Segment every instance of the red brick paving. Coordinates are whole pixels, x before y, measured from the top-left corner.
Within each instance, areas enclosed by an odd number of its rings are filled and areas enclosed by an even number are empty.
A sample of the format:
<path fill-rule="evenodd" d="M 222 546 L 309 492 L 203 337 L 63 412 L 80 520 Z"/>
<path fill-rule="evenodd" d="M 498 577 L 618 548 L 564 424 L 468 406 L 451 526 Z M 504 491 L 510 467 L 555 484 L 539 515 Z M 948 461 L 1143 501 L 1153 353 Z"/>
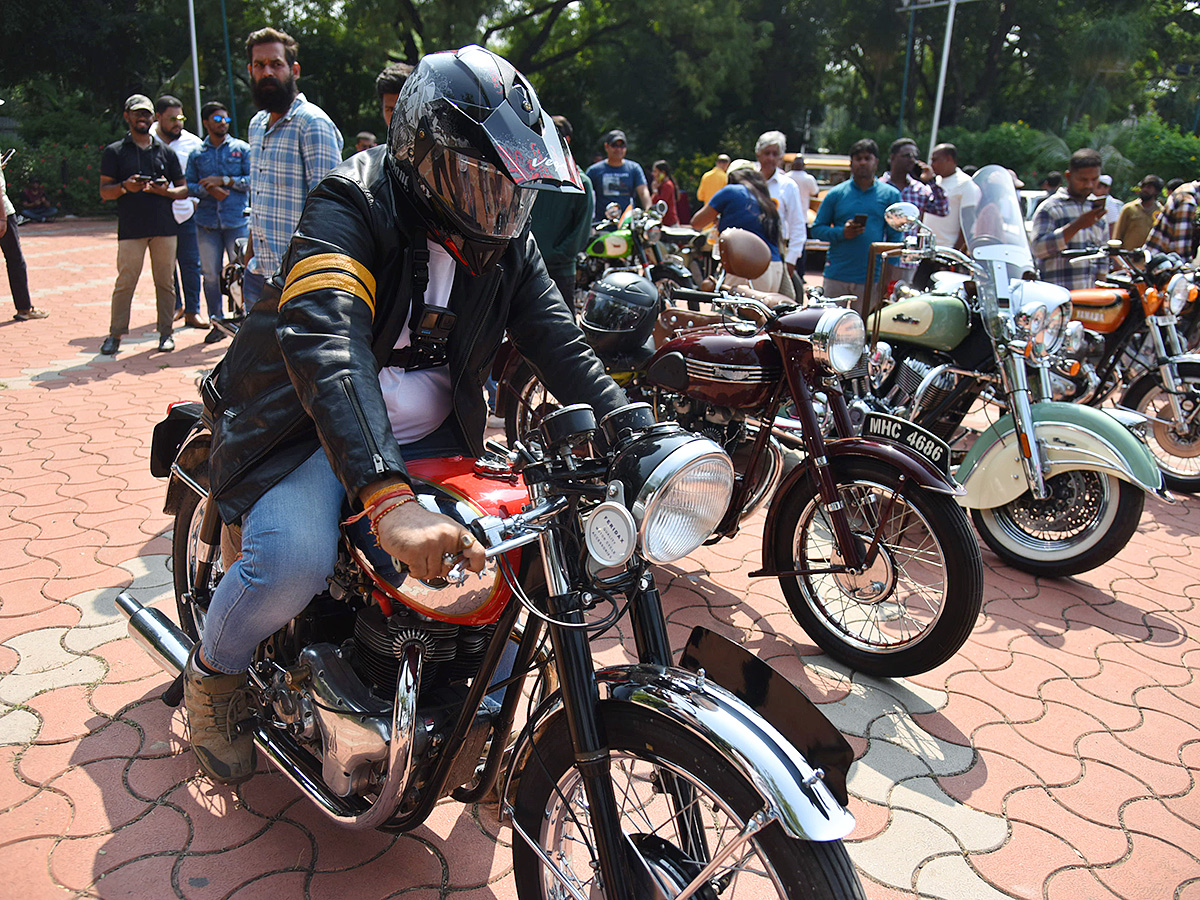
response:
<path fill-rule="evenodd" d="M 78 897 L 272 898 L 512 898 L 508 831 L 496 825 L 493 808 L 442 802 L 426 825 L 406 836 L 339 831 L 275 773 L 264 772 L 236 791 L 215 787 L 194 774 L 180 716 L 156 701 L 166 679 L 120 631 L 102 632 L 115 591 L 132 583 L 145 599 L 167 598 L 170 520 L 161 512 L 163 486 L 147 470 L 149 431 L 172 399 L 194 398 L 197 377 L 219 359 L 226 345 L 204 346 L 201 331 L 182 329 L 175 354 L 154 354 L 152 290 L 147 273 L 134 301 L 134 331 L 115 360 L 101 357 L 115 251 L 113 223 L 80 221 L 22 228 L 35 304 L 51 310 L 51 319 L 31 322 L 0 321 L 8 362 L 0 365 L 0 615 L 0 857 L 6 862 L 0 897 L 39 900 Z M 1116 561 L 1073 580 L 1035 579 L 1005 568 L 988 553 L 984 616 L 961 654 L 933 672 L 896 684 L 849 676 L 820 655 L 791 619 L 774 582 L 746 578 L 758 562 L 761 519 L 736 540 L 704 549 L 662 573 L 672 637 L 681 640 L 692 624 L 706 624 L 746 643 L 803 688 L 847 733 L 859 759 L 850 782 L 859 827 L 850 842 L 871 900 L 919 896 L 1200 900 L 1200 720 L 1197 501 L 1169 506 L 1151 499 L 1140 531 Z M 929 776 L 960 806 L 932 819 L 925 801 L 914 803 Z M 30 677 L 47 679 L 25 699 Z"/>

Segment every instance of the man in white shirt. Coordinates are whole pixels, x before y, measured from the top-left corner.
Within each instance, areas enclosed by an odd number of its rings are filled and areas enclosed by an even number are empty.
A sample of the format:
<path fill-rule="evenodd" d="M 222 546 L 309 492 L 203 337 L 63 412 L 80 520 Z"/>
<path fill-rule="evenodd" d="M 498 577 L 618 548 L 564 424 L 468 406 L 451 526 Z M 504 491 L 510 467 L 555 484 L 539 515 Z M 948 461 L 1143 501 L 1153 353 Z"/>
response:
<path fill-rule="evenodd" d="M 176 257 L 179 272 L 176 276 L 176 319 L 185 317 L 187 327 L 207 328 L 209 323 L 200 306 L 201 280 L 201 269 L 194 212 L 199 199 L 188 197 L 172 202 L 172 214 L 178 226 Z M 188 160 L 192 152 L 202 146 L 202 139 L 182 127 L 187 118 L 183 114 L 181 101 L 173 95 L 163 95 L 155 101 L 155 120 L 150 129 L 151 136 L 163 144 L 177 156 L 182 170 L 186 171 Z M 180 295 L 180 280 L 182 280 L 182 299 Z"/>
<path fill-rule="evenodd" d="M 1120 216 L 1121 210 L 1124 204 L 1118 199 L 1111 195 L 1112 176 L 1108 174 L 1102 174 L 1097 185 L 1093 191 L 1096 196 L 1104 197 L 1106 204 L 1106 212 L 1105 221 L 1111 234 Z"/>
<path fill-rule="evenodd" d="M 786 138 L 780 131 L 768 131 L 759 136 L 755 149 L 757 166 L 767 183 L 770 194 L 777 204 L 781 224 L 782 244 L 781 248 L 786 266 L 785 275 L 779 288 L 779 292 L 794 299 L 796 295 L 793 278 L 807 238 L 807 222 L 805 209 L 796 183 L 779 168 L 786 149 Z"/>
<path fill-rule="evenodd" d="M 806 171 L 806 164 L 802 155 L 798 154 L 794 157 L 788 176 L 796 183 L 800 193 L 802 210 L 807 224 L 809 220 L 809 213 L 812 208 L 812 201 L 819 195 L 819 187 L 815 178 Z M 806 268 L 806 247 L 801 252 L 796 268 L 799 274 L 799 281 L 803 285 Z"/>
<path fill-rule="evenodd" d="M 937 183 L 941 186 L 949 202 L 948 214 L 944 216 L 925 214 L 922 221 L 934 231 L 939 247 L 959 247 L 962 238 L 960 215 L 964 197 L 974 198 L 970 206 L 979 199 L 979 189 L 970 178 L 957 165 L 957 150 L 954 144 L 943 143 L 936 146 L 931 154 L 929 162 L 936 176 Z"/>

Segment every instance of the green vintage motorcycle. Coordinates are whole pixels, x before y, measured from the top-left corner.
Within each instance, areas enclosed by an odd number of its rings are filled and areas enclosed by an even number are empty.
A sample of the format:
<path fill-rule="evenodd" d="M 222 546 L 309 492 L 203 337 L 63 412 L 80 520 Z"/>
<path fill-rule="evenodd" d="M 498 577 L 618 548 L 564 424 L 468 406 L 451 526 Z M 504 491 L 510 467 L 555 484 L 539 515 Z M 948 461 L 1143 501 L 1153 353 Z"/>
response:
<path fill-rule="evenodd" d="M 904 438 L 904 423 L 915 423 L 945 441 L 957 466 L 954 476 L 967 492 L 957 501 L 969 511 L 982 540 L 1010 566 L 1042 576 L 1067 576 L 1094 569 L 1120 552 L 1139 525 L 1146 492 L 1164 493 L 1161 474 L 1144 438 L 1145 417 L 1132 412 L 1099 409 L 1053 401 L 1048 378 L 1050 360 L 1060 348 L 1072 314 L 1069 291 L 1038 279 L 1011 176 L 1000 166 L 987 166 L 977 173 L 961 212 L 969 254 L 938 246 L 913 203 L 897 203 L 887 210 L 889 225 L 900 230 L 915 229 L 900 246 L 881 251 L 880 256 L 910 261 L 937 260 L 950 270 L 933 272 L 931 287 L 918 291 L 901 284 L 867 322 L 874 339 L 861 366 L 843 381 L 854 425 L 864 436 Z"/>

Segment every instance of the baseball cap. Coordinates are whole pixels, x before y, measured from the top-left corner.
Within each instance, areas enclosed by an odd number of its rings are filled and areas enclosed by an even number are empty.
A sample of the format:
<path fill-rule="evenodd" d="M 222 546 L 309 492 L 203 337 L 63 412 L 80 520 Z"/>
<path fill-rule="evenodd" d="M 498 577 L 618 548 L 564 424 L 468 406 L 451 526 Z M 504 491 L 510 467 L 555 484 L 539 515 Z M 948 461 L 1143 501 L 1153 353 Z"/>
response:
<path fill-rule="evenodd" d="M 625 133 L 621 130 L 611 130 L 606 136 L 603 143 L 610 144 L 614 144 L 618 141 L 628 143 Z"/>
<path fill-rule="evenodd" d="M 1099 178 L 1099 182 L 1107 186 L 1111 186 L 1113 181 L 1112 176 L 1107 174 L 1102 174 Z"/>
<path fill-rule="evenodd" d="M 144 110 L 154 113 L 154 105 L 148 97 L 142 94 L 133 94 L 125 102 L 124 107 L 125 111 Z"/>

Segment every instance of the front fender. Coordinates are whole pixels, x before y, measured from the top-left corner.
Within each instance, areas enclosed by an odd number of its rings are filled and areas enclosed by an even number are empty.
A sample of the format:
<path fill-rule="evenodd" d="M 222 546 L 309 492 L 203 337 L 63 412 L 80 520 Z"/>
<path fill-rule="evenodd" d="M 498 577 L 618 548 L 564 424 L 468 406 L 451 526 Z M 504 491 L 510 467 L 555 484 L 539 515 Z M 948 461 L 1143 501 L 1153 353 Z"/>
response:
<path fill-rule="evenodd" d="M 827 458 L 832 461 L 857 457 L 876 461 L 889 467 L 923 489 L 938 493 L 961 497 L 964 493 L 964 488 L 930 464 L 901 445 L 895 443 L 855 437 L 826 440 L 825 447 Z M 811 466 L 806 462 L 793 467 L 785 476 L 776 490 L 768 508 L 763 537 L 763 560 L 770 559 L 772 537 L 775 533 L 778 510 L 784 506 L 783 500 L 798 482 L 808 476 Z"/>
<path fill-rule="evenodd" d="M 744 777 L 762 797 L 768 816 L 776 819 L 794 838 L 817 841 L 839 840 L 849 834 L 856 824 L 852 815 L 839 804 L 812 765 L 764 717 L 721 686 L 703 676 L 677 668 L 642 664 L 609 667 L 596 672 L 598 684 L 607 688 L 608 698 L 603 704 L 629 704 L 654 710 L 710 746 L 728 765 Z M 515 778 L 531 761 L 535 735 L 551 727 L 567 727 L 560 701 L 547 711 L 534 729 L 526 728 L 515 746 L 504 796 L 512 800 Z"/>
<path fill-rule="evenodd" d="M 1143 441 L 1132 429 L 1140 426 L 1103 410 L 1075 404 L 1045 401 L 1031 405 L 1037 440 L 1045 457 L 1047 478 L 1066 471 L 1087 470 L 1108 473 L 1152 492 L 1162 491 L 1161 473 L 1153 456 Z M 1029 487 L 1021 460 L 1019 445 L 1012 416 L 1007 413 L 980 435 L 954 475 L 967 491 L 958 503 L 966 508 L 989 509 L 1005 505 L 1023 494 Z"/>
<path fill-rule="evenodd" d="M 693 276 L 687 268 L 673 261 L 667 261 L 650 266 L 650 279 L 656 283 L 663 279 L 672 280 L 682 287 L 693 288 L 695 284 Z"/>

